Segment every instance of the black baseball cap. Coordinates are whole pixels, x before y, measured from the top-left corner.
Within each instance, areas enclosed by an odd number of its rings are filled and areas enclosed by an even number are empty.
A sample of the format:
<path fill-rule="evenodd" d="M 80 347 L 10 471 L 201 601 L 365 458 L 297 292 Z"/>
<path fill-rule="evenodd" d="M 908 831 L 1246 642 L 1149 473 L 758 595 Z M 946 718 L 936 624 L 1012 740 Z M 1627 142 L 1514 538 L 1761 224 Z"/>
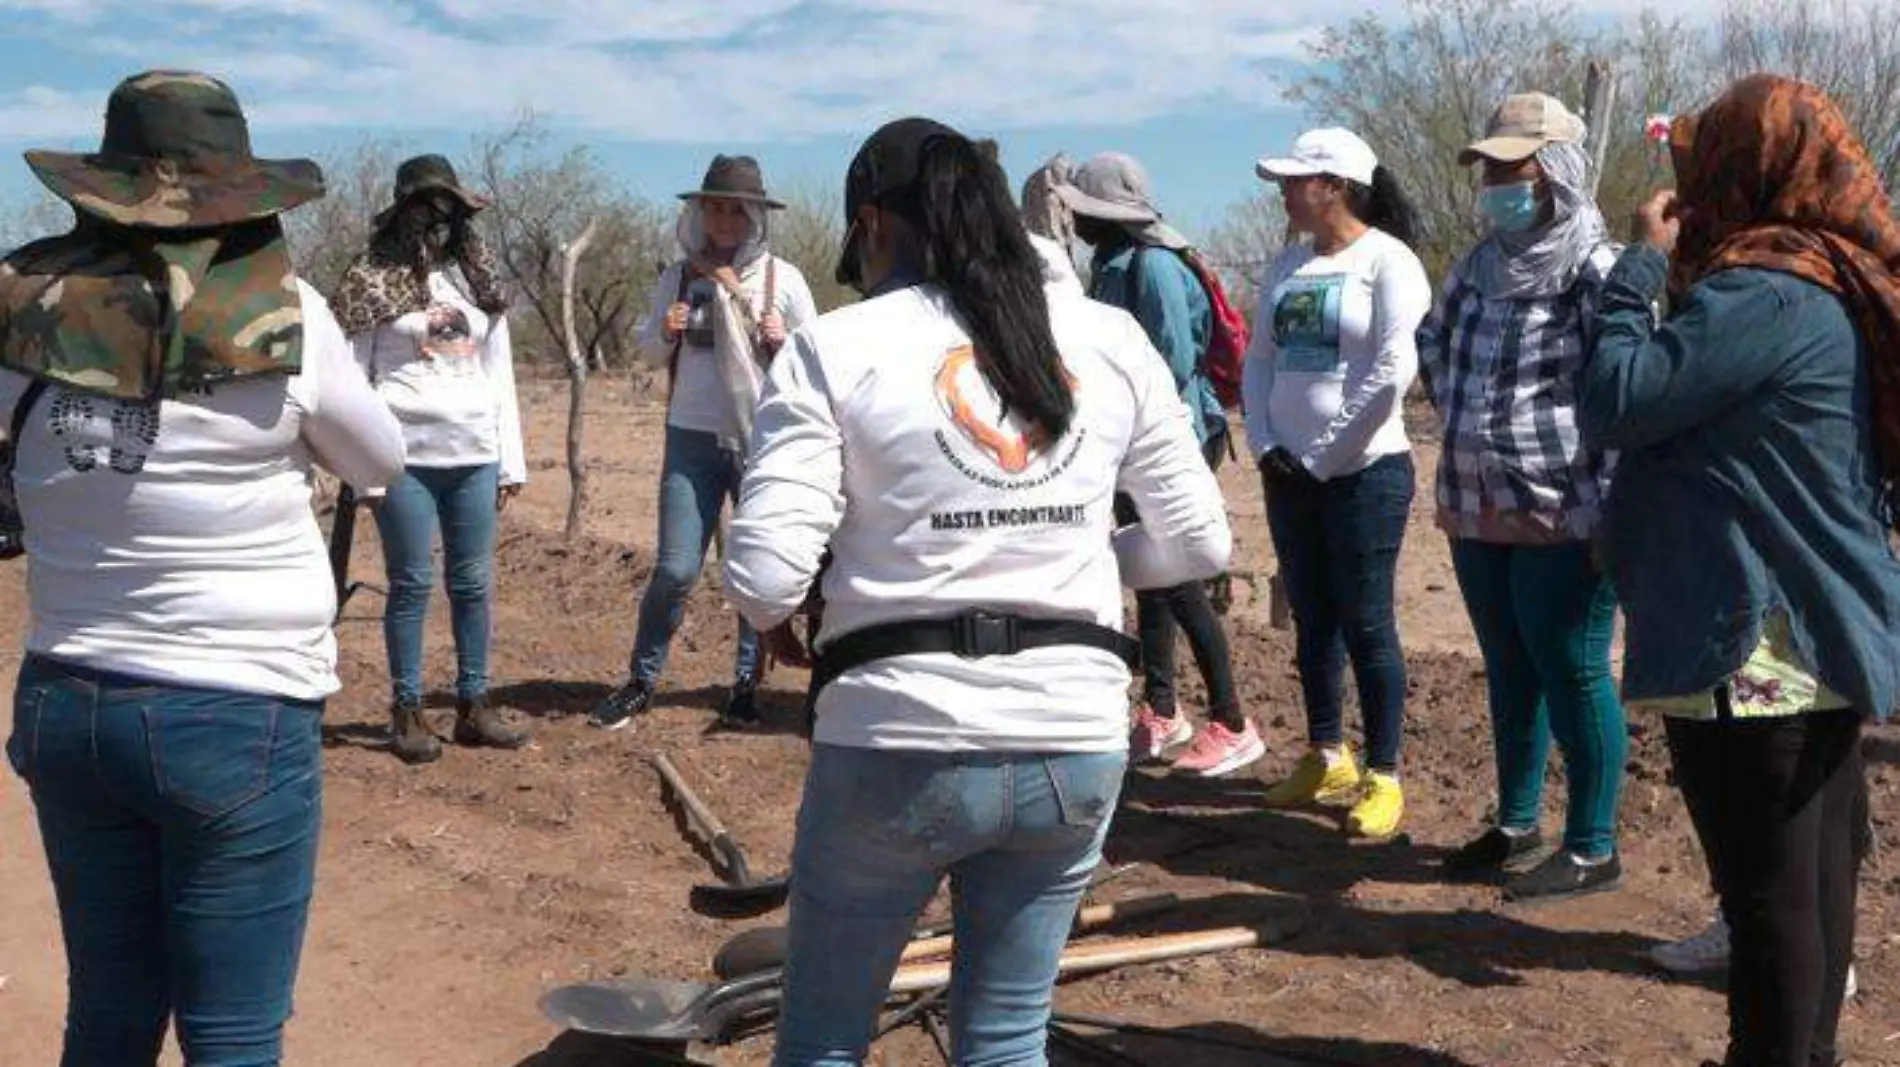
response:
<path fill-rule="evenodd" d="M 911 220 L 917 216 L 917 184 L 924 149 L 938 138 L 965 138 L 960 132 L 928 118 L 911 117 L 892 121 L 874 132 L 857 151 L 847 172 L 845 195 L 847 226 L 836 275 L 838 283 L 854 287 L 860 279 L 861 268 L 854 239 L 859 210 L 866 205 L 879 205 Z"/>

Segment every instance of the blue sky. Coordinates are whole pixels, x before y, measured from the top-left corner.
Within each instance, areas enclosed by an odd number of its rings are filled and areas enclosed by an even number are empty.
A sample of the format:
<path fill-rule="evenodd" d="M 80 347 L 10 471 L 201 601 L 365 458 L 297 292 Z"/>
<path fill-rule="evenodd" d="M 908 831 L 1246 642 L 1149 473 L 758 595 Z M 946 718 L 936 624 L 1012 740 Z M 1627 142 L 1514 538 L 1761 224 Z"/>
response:
<path fill-rule="evenodd" d="M 1302 118 L 1281 97 L 1306 62 L 1305 43 L 1323 26 L 1366 12 L 1396 14 L 1402 0 L 0 0 L 0 200 L 28 193 L 31 180 L 16 153 L 26 147 L 87 147 L 96 142 L 105 96 L 122 76 L 158 66 L 202 69 L 229 80 L 245 102 L 260 155 L 319 155 L 373 135 L 418 150 L 461 151 L 474 133 L 503 127 L 525 107 L 542 114 L 559 144 L 586 143 L 634 189 L 655 199 L 695 184 L 712 151 L 743 150 L 760 157 L 773 184 L 835 187 L 858 140 L 885 119 L 918 112 L 997 139 L 1017 181 L 1057 150 L 1081 157 L 1109 148 L 1132 152 L 1149 166 L 1163 210 L 1191 231 L 1210 225 L 1230 203 L 1258 191 L 1251 160 L 1290 142 Z"/>

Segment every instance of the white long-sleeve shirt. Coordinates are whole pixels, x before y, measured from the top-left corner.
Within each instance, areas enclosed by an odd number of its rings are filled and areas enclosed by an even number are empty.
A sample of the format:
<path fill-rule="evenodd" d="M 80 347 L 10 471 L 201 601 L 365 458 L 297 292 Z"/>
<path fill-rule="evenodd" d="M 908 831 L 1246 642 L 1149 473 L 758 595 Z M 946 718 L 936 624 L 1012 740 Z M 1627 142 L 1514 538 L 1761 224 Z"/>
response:
<path fill-rule="evenodd" d="M 678 363 L 669 403 L 668 425 L 681 429 L 724 435 L 734 434 L 735 428 L 727 386 L 721 381 L 717 358 L 711 344 L 694 344 L 695 331 L 690 331 L 678 344 Z M 783 321 L 788 335 L 818 317 L 808 282 L 794 264 L 765 254 L 739 272 L 740 287 L 750 299 L 755 319 L 763 317 L 767 259 L 773 259 L 773 304 Z M 680 298 L 680 275 L 686 264 L 679 260 L 664 270 L 651 291 L 649 312 L 636 338 L 635 357 L 649 366 L 666 368 L 676 347 L 667 337 L 664 327 L 667 310 Z M 708 301 L 715 282 L 701 277 L 689 282 L 685 303 Z"/>
<path fill-rule="evenodd" d="M 428 276 L 431 308 L 406 314 L 351 338 L 357 361 L 403 427 L 410 466 L 440 468 L 499 464 L 499 485 L 524 485 L 527 475 L 510 334 L 506 317 L 485 314 L 439 269 Z"/>
<path fill-rule="evenodd" d="M 1283 446 L 1321 481 L 1355 473 L 1383 456 L 1410 451 L 1402 417 L 1403 397 L 1419 373 L 1415 330 L 1431 306 L 1434 294 L 1418 257 L 1397 239 L 1375 228 L 1335 255 L 1317 256 L 1309 245 L 1294 245 L 1281 254 L 1265 280 L 1242 380 L 1248 439 L 1256 457 Z"/>
<path fill-rule="evenodd" d="M 363 377 L 323 297 L 299 282 L 304 328 L 302 370 L 294 376 L 248 378 L 217 387 L 206 396 L 159 401 L 156 407 L 47 386 L 27 414 L 17 452 L 14 484 L 24 521 L 31 614 L 26 649 L 82 666 L 173 684 L 315 700 L 336 692 L 335 595 L 326 547 L 311 505 L 313 460 L 356 486 L 382 487 L 401 475 L 405 461 L 402 428 Z M 0 417 L 9 420 L 30 379 L 0 370 Z"/>
<path fill-rule="evenodd" d="M 727 591 L 742 612 L 761 629 L 781 623 L 802 603 L 828 544 L 834 557 L 823 583 L 826 606 L 820 644 L 865 626 L 979 608 L 1121 628 L 1123 583 L 1152 589 L 1210 577 L 1227 565 L 1232 540 L 1219 488 L 1203 458 L 1172 377 L 1135 320 L 1120 310 L 1081 299 L 1051 299 L 1051 324 L 1073 386 L 1077 409 L 1071 430 L 1045 451 L 1027 452 L 1017 419 L 999 419 L 999 402 L 969 356 L 969 335 L 938 290 L 917 286 L 836 311 L 794 335 L 773 366 L 755 424 L 750 463 L 728 540 Z M 940 750 L 1115 751 L 1125 746 L 1128 672 L 1119 658 L 1099 650 L 1070 645 L 969 661 L 953 655 L 910 655 L 880 660 L 845 673 L 819 696 L 816 741 L 847 746 Z M 1113 529 L 1112 500 L 1118 489 L 1131 496 L 1143 522 L 1119 532 Z"/>

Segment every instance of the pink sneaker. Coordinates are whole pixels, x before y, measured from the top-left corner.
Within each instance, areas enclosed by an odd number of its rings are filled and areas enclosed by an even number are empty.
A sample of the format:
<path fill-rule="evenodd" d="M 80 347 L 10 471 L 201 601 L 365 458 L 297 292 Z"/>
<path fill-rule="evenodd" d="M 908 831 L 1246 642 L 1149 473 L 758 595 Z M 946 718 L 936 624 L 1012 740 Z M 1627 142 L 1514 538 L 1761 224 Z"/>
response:
<path fill-rule="evenodd" d="M 1130 760 L 1137 763 L 1159 760 L 1167 750 L 1188 742 L 1194 735 L 1194 727 L 1179 711 L 1172 717 L 1158 715 L 1145 701 L 1135 708 L 1135 722 L 1130 741 Z"/>
<path fill-rule="evenodd" d="M 1263 757 L 1267 749 L 1253 722 L 1245 719 L 1245 729 L 1237 734 L 1214 720 L 1207 723 L 1186 752 L 1172 763 L 1173 771 L 1209 778 L 1219 777 L 1249 765 Z"/>

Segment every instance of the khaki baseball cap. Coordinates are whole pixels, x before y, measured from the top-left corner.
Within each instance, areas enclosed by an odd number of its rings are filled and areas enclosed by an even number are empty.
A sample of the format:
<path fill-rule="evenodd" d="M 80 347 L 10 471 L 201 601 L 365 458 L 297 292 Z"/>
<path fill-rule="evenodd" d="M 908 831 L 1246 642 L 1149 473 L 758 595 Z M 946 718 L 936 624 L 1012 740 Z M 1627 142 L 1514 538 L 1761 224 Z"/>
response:
<path fill-rule="evenodd" d="M 1484 138 L 1468 146 L 1459 155 L 1459 164 L 1468 166 L 1482 160 L 1510 163 L 1528 159 L 1548 144 L 1555 142 L 1582 143 L 1588 135 L 1583 121 L 1555 98 L 1543 93 L 1526 93 L 1509 96 L 1495 111 L 1487 124 Z"/>

